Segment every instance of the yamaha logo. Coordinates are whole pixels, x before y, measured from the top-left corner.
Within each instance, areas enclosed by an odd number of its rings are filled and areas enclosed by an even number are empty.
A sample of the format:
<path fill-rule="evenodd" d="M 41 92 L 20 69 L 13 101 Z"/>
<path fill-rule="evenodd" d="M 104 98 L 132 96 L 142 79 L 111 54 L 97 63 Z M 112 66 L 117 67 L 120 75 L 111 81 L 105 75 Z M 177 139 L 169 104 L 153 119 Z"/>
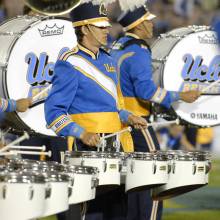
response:
<path fill-rule="evenodd" d="M 38 29 L 41 36 L 42 37 L 52 36 L 57 35 L 62 35 L 64 30 L 64 26 L 60 27 L 58 27 L 56 23 L 51 27 L 50 28 L 47 24 L 46 27 L 43 29 Z"/>
<path fill-rule="evenodd" d="M 218 41 L 217 36 L 216 36 L 213 34 L 209 36 L 210 35 L 205 34 L 203 37 L 199 36 L 198 37 L 200 43 L 203 44 L 218 44 Z"/>

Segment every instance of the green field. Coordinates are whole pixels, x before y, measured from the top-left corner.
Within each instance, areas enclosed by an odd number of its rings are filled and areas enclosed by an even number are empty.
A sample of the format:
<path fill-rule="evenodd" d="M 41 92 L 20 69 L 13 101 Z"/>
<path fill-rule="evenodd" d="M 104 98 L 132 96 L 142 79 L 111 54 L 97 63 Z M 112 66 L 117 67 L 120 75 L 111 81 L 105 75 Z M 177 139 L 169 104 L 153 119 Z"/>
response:
<path fill-rule="evenodd" d="M 220 160 L 217 160 L 212 163 L 212 169 L 210 175 L 209 181 L 209 185 L 194 191 L 170 200 L 165 201 L 164 206 L 164 211 L 163 220 L 220 220 Z M 40 220 L 56 220 L 55 216 L 45 218 Z"/>

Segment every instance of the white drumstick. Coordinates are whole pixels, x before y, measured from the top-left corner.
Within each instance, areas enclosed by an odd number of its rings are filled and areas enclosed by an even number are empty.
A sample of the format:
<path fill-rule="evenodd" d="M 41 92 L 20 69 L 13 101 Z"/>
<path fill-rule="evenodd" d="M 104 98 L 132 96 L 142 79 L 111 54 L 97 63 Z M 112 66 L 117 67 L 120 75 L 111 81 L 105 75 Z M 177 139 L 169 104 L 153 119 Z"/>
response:
<path fill-rule="evenodd" d="M 29 136 L 27 132 L 24 132 L 24 135 L 20 137 L 14 141 L 10 143 L 6 146 L 1 149 L 0 148 L 0 152 L 2 152 L 6 151 L 11 147 L 9 146 L 14 146 L 24 140 L 29 139 Z"/>
<path fill-rule="evenodd" d="M 46 147 L 44 146 L 40 147 L 30 146 L 9 146 L 9 149 L 17 149 L 32 150 L 36 150 L 45 151 L 46 149 Z"/>
<path fill-rule="evenodd" d="M 52 84 L 50 85 L 44 89 L 40 92 L 36 94 L 36 95 L 32 97 L 32 102 L 36 101 L 38 98 L 46 92 L 48 92 L 48 90 L 50 90 L 52 86 Z"/>
<path fill-rule="evenodd" d="M 107 135 L 100 139 L 103 140 L 101 139 L 106 139 L 114 136 L 119 135 L 123 133 L 128 131 L 131 132 L 132 130 L 132 129 L 130 126 L 126 128 L 118 132 L 117 132 Z"/>
<path fill-rule="evenodd" d="M 147 127 L 152 126 L 152 127 L 159 126 L 166 126 L 171 124 L 175 124 L 179 125 L 180 122 L 179 119 L 175 119 L 177 120 L 170 121 L 160 122 L 155 122 L 149 123 L 148 122 Z"/>
<path fill-rule="evenodd" d="M 206 87 L 204 89 L 203 88 L 201 92 L 204 93 L 210 89 L 211 88 L 218 84 L 220 81 L 220 79 L 210 84 Z"/>
<path fill-rule="evenodd" d="M 20 154 L 25 155 L 44 155 L 50 157 L 52 156 L 52 152 L 50 151 L 46 152 L 42 152 L 30 151 L 13 151 L 15 150 L 8 152 L 10 153 L 14 153 L 16 155 Z"/>

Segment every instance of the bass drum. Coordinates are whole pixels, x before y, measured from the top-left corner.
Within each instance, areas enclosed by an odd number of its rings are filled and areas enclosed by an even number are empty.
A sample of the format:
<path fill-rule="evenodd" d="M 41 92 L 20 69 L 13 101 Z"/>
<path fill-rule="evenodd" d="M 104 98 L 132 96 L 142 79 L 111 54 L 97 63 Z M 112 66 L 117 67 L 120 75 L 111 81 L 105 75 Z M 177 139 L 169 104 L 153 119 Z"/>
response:
<path fill-rule="evenodd" d="M 152 57 L 154 74 L 153 75 L 154 80 L 157 85 L 171 91 L 175 91 L 202 90 L 220 78 L 219 74 L 220 72 L 220 55 L 216 33 L 209 28 L 211 27 L 201 26 L 191 26 L 177 29 L 162 35 L 156 41 L 152 46 Z M 190 104 L 179 101 L 173 104 L 172 106 L 174 114 L 187 124 L 202 127 L 216 126 L 216 125 L 220 124 L 220 87 L 218 84 L 210 88 L 195 102 Z M 169 112 L 171 117 L 173 113 Z"/>
<path fill-rule="evenodd" d="M 15 100 L 26 97 L 32 98 L 38 93 L 50 85 L 53 76 L 54 64 L 59 56 L 68 49 L 74 48 L 77 44 L 75 32 L 70 21 L 62 18 L 53 18 L 24 16 L 20 16 L 7 21 L 0 26 L 0 83 L 0 96 L 7 99 L 15 99 Z M 44 108 L 43 103 L 49 92 L 46 92 L 38 98 L 27 112 L 23 113 L 9 113 L 8 120 L 11 126 L 19 130 L 26 130 L 30 132 L 34 132 L 46 135 L 55 135 L 52 131 L 46 128 L 46 123 L 44 115 Z"/>

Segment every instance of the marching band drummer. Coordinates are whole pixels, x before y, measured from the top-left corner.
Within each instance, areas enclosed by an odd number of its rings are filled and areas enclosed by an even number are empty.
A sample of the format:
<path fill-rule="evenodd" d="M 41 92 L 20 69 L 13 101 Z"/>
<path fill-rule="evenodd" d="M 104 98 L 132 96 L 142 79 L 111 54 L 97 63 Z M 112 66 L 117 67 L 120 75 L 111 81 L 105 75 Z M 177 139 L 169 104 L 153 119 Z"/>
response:
<path fill-rule="evenodd" d="M 173 92 L 157 87 L 154 83 L 152 79 L 151 49 L 145 41 L 145 40 L 153 37 L 153 26 L 152 19 L 156 17 L 156 16 L 150 13 L 145 6 L 143 6 L 133 11 L 122 14 L 118 20 L 121 25 L 122 25 L 126 35 L 122 37 L 113 45 L 113 49 L 111 53 L 112 57 L 116 60 L 118 69 L 120 86 L 124 97 L 124 104 L 126 110 L 134 112 L 134 114 L 147 118 L 150 114 L 150 106 L 147 101 L 158 103 L 168 108 L 170 107 L 173 102 L 180 100 L 190 103 L 195 101 L 201 93 L 197 91 L 181 92 Z M 150 191 L 142 191 L 140 192 L 136 192 L 128 193 L 128 220 L 148 220 L 161 219 L 162 211 L 162 203 L 153 202 L 150 196 Z M 140 130 L 136 130 L 132 131 L 132 136 L 134 141 L 135 151 L 144 152 L 149 151 L 148 147 L 155 149 L 159 149 L 159 145 L 154 132 L 151 127 L 147 129 L 146 134 L 148 137 L 148 143 L 146 143 L 145 139 Z"/>
<path fill-rule="evenodd" d="M 94 146 L 98 145 L 100 140 L 99 133 L 113 133 L 122 129 L 122 123 L 131 124 L 138 128 L 147 126 L 146 120 L 140 117 L 135 116 L 129 112 L 124 110 L 119 110 L 118 106 L 122 105 L 123 101 L 118 95 L 117 88 L 117 77 L 115 65 L 109 54 L 100 47 L 107 45 L 108 26 L 111 26 L 107 17 L 107 12 L 103 4 L 94 6 L 91 2 L 82 4 L 74 9 L 70 14 L 78 41 L 78 46 L 72 50 L 67 52 L 56 62 L 54 70 L 55 74 L 52 81 L 52 89 L 45 103 L 45 117 L 49 128 L 55 131 L 58 136 L 71 136 L 76 138 L 76 142 L 77 150 L 95 150 Z M 112 208 L 117 204 L 118 194 L 111 191 L 110 195 L 105 194 L 104 198 L 97 198 L 88 203 L 88 208 L 85 220 L 121 219 L 124 214 L 122 207 Z M 132 146 L 132 139 L 127 138 L 124 143 L 123 148 L 126 150 Z"/>

